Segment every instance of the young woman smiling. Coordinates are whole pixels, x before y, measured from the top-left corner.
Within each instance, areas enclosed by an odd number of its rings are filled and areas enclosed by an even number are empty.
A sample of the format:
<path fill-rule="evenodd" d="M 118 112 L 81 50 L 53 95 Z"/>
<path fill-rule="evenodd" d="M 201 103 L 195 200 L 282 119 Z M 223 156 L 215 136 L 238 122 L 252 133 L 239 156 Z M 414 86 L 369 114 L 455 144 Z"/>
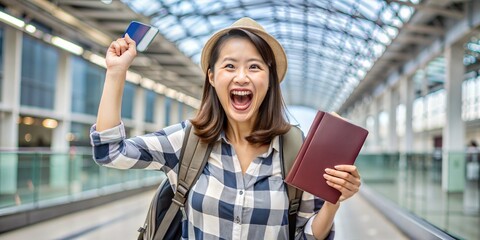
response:
<path fill-rule="evenodd" d="M 201 107 L 194 118 L 165 128 L 151 134 L 125 139 L 125 131 L 120 118 L 121 98 L 127 69 L 136 55 L 135 42 L 128 37 L 118 39 L 111 44 L 106 57 L 107 73 L 96 125 L 92 127 L 91 134 L 95 161 L 104 166 L 126 169 L 140 168 L 164 171 L 173 187 L 177 185 L 178 161 L 187 124 L 192 124 L 195 133 L 202 141 L 213 144 L 212 152 L 200 177 L 189 193 L 185 209 L 186 214 L 182 230 L 182 239 L 288 239 L 288 197 L 281 173 L 279 136 L 285 134 L 291 127 L 286 118 L 285 107 L 279 86 L 287 71 L 287 58 L 279 42 L 265 31 L 261 25 L 249 18 L 242 18 L 229 27 L 216 32 L 207 42 L 202 52 L 201 65 L 206 76 Z M 342 165 L 326 171 L 325 178 L 330 185 L 341 191 L 342 196 L 336 204 L 326 202 L 304 191 L 297 218 L 296 238 L 317 239 L 334 239 L 333 220 L 341 201 L 353 196 L 359 190 L 360 177 L 355 165 Z M 325 169 L 318 169 L 319 174 L 325 174 Z"/>

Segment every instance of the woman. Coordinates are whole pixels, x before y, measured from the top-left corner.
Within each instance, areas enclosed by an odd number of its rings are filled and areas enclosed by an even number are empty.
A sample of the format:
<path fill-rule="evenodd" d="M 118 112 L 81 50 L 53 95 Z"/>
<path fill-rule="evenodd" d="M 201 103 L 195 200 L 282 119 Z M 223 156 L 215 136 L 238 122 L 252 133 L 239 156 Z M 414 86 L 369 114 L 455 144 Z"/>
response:
<path fill-rule="evenodd" d="M 183 225 L 182 237 L 192 239 L 287 239 L 288 233 L 288 199 L 281 173 L 278 136 L 288 132 L 290 125 L 285 118 L 285 109 L 280 90 L 280 83 L 284 78 L 287 67 L 286 55 L 278 41 L 270 35 L 257 23 L 249 18 L 242 18 L 229 27 L 216 33 L 207 41 L 202 52 L 201 64 L 206 77 L 201 107 L 195 118 L 163 129 L 154 133 L 125 140 L 124 128 L 120 118 L 121 100 L 127 69 L 136 55 L 135 42 L 126 36 L 113 42 L 106 53 L 107 73 L 96 125 L 92 127 L 91 135 L 95 159 L 99 164 L 116 168 L 144 168 L 164 171 L 173 187 L 176 185 L 178 157 L 182 146 L 185 126 L 189 122 L 193 125 L 195 132 L 203 141 L 214 144 L 210 157 L 201 175 L 189 194 L 186 207 L 187 217 Z M 297 237 L 322 239 L 333 238 L 333 219 L 342 201 L 354 195 L 360 186 L 360 177 L 354 165 L 341 165 L 331 169 L 319 169 L 319 174 L 323 174 L 329 185 L 341 191 L 342 195 L 336 204 L 328 203 L 304 191 L 297 219 Z"/>

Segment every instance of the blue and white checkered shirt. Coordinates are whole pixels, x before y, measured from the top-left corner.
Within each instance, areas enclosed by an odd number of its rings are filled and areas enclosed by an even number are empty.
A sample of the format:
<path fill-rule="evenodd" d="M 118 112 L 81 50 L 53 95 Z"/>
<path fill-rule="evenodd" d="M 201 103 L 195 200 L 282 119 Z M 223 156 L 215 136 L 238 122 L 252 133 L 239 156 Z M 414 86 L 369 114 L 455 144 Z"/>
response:
<path fill-rule="evenodd" d="M 197 182 L 190 191 L 186 206 L 187 219 L 183 221 L 182 235 L 183 239 L 288 239 L 288 198 L 286 188 L 282 178 L 279 154 L 279 142 L 278 137 L 274 138 L 267 152 L 257 157 L 243 175 L 235 150 L 223 134 L 215 143 L 208 161 Z M 186 121 L 147 135 L 126 139 L 123 123 L 118 126 L 101 132 L 97 132 L 94 125 L 91 130 L 91 138 L 95 161 L 99 164 L 104 166 L 122 169 L 131 169 L 135 168 L 159 170 L 164 171 L 174 189 L 177 183 L 177 176 L 179 157 L 185 134 Z M 314 217 L 323 204 L 322 200 L 304 191 L 297 218 L 297 232 L 296 239 L 314 239 L 311 226 Z M 334 232 L 333 227 L 328 239 L 333 239 Z"/>

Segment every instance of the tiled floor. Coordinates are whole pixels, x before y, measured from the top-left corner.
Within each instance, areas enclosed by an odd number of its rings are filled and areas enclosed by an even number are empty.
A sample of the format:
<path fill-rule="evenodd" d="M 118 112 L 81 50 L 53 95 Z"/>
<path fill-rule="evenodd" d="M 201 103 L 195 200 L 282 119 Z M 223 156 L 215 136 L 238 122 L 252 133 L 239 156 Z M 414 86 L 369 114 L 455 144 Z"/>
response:
<path fill-rule="evenodd" d="M 382 239 L 396 240 L 409 239 L 404 235 L 379 212 L 358 194 L 343 203 L 338 213 L 335 221 L 337 234 L 335 239 L 346 240 Z"/>
<path fill-rule="evenodd" d="M 38 240 L 65 239 L 93 239 L 97 240 L 106 239 L 136 239 L 137 235 L 136 231 L 144 221 L 148 205 L 154 192 L 150 191 L 139 195 L 119 200 L 112 204 L 101 206 L 40 223 L 27 227 L 0 235 L 0 240 L 13 240 L 34 239 Z M 341 240 L 384 239 L 400 240 L 407 239 L 397 228 L 390 223 L 376 210 L 359 195 L 357 195 L 343 203 L 337 215 L 336 222 L 336 239 Z"/>

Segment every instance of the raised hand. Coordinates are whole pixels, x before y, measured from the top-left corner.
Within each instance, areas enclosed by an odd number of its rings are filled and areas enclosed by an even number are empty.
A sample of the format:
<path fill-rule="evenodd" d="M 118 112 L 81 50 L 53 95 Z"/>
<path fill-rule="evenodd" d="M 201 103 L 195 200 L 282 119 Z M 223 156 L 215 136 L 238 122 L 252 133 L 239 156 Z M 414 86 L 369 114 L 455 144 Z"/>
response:
<path fill-rule="evenodd" d="M 120 71 L 127 71 L 133 60 L 137 54 L 136 48 L 136 44 L 134 40 L 133 41 L 127 33 L 124 38 L 119 38 L 111 43 L 107 51 L 106 60 L 107 70 Z"/>

